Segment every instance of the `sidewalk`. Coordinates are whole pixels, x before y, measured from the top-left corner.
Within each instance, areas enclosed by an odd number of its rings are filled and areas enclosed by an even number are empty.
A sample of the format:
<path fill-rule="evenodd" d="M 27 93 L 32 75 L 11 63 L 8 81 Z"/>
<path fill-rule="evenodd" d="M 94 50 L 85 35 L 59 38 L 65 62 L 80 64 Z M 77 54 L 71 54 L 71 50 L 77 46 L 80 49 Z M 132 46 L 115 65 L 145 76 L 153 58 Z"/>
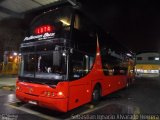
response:
<path fill-rule="evenodd" d="M 10 90 L 14 90 L 15 88 L 16 81 L 17 77 L 13 76 L 0 76 L 0 89 Z"/>

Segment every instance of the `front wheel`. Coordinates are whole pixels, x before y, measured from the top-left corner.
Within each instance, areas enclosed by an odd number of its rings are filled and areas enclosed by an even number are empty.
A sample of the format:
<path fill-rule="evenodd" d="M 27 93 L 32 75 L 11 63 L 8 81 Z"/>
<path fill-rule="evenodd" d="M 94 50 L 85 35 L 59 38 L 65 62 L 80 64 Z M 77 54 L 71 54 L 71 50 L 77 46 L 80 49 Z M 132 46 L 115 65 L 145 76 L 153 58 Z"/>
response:
<path fill-rule="evenodd" d="M 126 86 L 127 89 L 132 83 L 132 81 L 130 77 L 127 81 Z"/>
<path fill-rule="evenodd" d="M 96 85 L 93 91 L 92 96 L 92 104 L 98 104 L 101 98 L 101 90 L 100 86 Z"/>
<path fill-rule="evenodd" d="M 129 81 L 127 79 L 126 88 L 130 87 L 129 86 Z"/>

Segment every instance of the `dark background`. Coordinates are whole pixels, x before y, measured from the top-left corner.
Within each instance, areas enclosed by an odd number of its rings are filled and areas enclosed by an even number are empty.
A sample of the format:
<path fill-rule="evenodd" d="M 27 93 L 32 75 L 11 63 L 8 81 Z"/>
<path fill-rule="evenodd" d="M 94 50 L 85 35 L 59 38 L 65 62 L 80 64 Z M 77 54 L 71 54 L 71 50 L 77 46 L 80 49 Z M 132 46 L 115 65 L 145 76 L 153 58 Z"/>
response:
<path fill-rule="evenodd" d="M 130 49 L 134 52 L 139 53 L 137 52 L 150 51 L 160 51 L 160 40 L 159 42 L 160 36 L 160 5 L 158 1 L 154 0 L 76 0 L 81 3 L 82 11 L 87 15 L 94 21 L 101 26 L 115 39 L 119 41 Z M 0 38 L 1 36 L 0 43 L 1 45 L 6 46 L 4 49 L 0 47 L 0 51 L 4 51 L 7 47 L 7 50 L 18 50 L 19 48 L 19 44 L 23 39 L 26 29 L 27 29 L 30 22 L 33 18 L 33 17 L 46 10 L 42 9 L 44 10 L 35 11 L 31 11 L 25 15 L 24 19 L 10 18 L 0 21 Z M 8 40 L 12 41 L 13 37 L 15 41 L 15 48 L 12 48 L 13 44 L 14 43 L 4 43 L 4 41 Z"/>
<path fill-rule="evenodd" d="M 94 20 L 103 27 L 106 31 L 110 32 L 113 38 L 119 41 L 135 52 L 152 51 L 160 51 L 160 21 L 160 4 L 158 1 L 154 0 L 121 0 L 117 1 L 113 0 L 99 0 L 95 1 L 85 0 L 81 3 L 84 4 L 87 10 L 91 14 L 92 14 Z"/>

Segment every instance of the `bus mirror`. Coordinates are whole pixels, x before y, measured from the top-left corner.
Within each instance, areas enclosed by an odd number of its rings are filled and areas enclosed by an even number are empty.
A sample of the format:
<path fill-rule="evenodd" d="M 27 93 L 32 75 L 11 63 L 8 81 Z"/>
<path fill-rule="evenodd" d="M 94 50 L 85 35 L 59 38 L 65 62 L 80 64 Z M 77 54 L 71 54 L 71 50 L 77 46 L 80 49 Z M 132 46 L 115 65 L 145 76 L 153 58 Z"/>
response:
<path fill-rule="evenodd" d="M 61 62 L 61 52 L 59 51 L 53 51 L 53 65 L 56 66 L 60 66 Z"/>

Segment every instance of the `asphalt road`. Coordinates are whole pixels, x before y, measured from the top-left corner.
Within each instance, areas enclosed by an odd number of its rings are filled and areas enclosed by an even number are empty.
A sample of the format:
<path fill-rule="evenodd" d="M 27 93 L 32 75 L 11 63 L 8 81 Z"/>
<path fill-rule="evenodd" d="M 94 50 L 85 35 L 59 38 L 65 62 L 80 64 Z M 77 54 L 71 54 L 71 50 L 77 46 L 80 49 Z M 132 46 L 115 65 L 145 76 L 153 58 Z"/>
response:
<path fill-rule="evenodd" d="M 134 119 L 138 119 L 143 120 L 159 120 L 158 116 L 156 115 L 160 115 L 160 78 L 136 78 L 135 83 L 127 89 L 123 89 L 119 91 L 102 98 L 102 99 L 98 105 L 94 106 L 90 104 L 87 104 L 68 112 L 69 113 L 62 113 L 43 108 L 36 106 L 35 106 L 28 104 L 20 104 L 18 101 L 15 97 L 14 91 L 0 90 L 0 120 L 5 120 L 5 118 L 14 118 L 19 120 L 23 119 L 24 120 L 28 120 L 32 119 L 37 120 L 50 119 L 48 120 L 61 119 L 106 119 L 110 120 L 116 119 L 114 120 L 120 119 L 124 119 L 128 120 L 133 118 L 126 116 L 129 118 L 120 115 L 142 115 L 139 118 L 135 117 Z M 152 118 L 149 117 L 152 116 Z"/>

